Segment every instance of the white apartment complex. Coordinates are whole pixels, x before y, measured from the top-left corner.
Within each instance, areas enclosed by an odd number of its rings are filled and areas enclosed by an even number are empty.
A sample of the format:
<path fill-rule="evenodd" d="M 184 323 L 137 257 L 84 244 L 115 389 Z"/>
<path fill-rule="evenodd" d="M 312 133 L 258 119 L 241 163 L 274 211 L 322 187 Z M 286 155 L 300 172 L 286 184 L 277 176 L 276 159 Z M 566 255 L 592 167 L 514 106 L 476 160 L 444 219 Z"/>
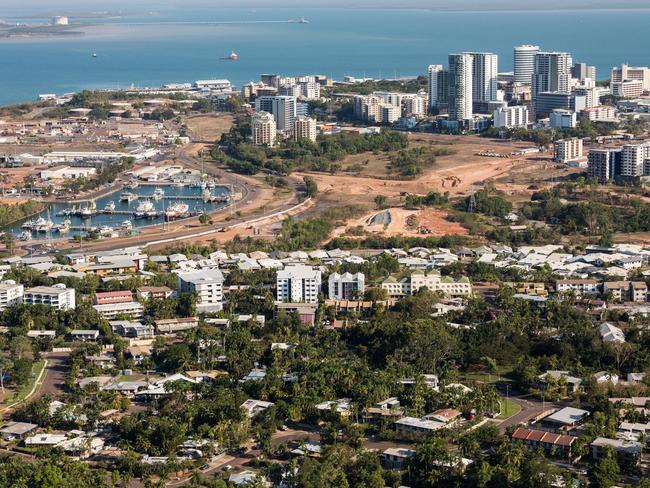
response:
<path fill-rule="evenodd" d="M 365 292 L 365 275 L 362 273 L 355 273 L 357 274 L 347 273 L 342 274 L 336 273 L 329 274 L 328 283 L 328 298 L 331 300 L 351 300 L 359 298 Z"/>
<path fill-rule="evenodd" d="M 611 82 L 611 91 L 612 95 L 619 97 L 630 98 L 638 98 L 643 94 L 645 90 L 643 82 L 644 81 L 636 79 L 638 80 L 626 80 L 618 82 Z"/>
<path fill-rule="evenodd" d="M 494 111 L 494 127 L 501 128 L 501 127 L 505 128 L 526 127 L 528 124 L 529 113 L 528 108 L 524 105 L 518 105 L 520 106 L 501 107 Z"/>
<path fill-rule="evenodd" d="M 321 271 L 305 265 L 296 265 L 292 266 L 288 266 L 284 269 L 277 272 L 276 285 L 277 300 L 280 302 L 293 303 L 317 303 L 321 284 Z"/>
<path fill-rule="evenodd" d="M 539 52 L 535 54 L 534 71 L 532 81 L 532 93 L 533 99 L 537 98 L 538 94 L 545 92 L 555 92 L 568 93 L 570 90 L 572 59 L 570 54 L 559 52 Z"/>
<path fill-rule="evenodd" d="M 617 83 L 629 80 L 640 80 L 643 84 L 643 90 L 650 90 L 650 67 L 631 67 L 625 64 L 620 67 L 613 67 L 611 71 L 611 83 Z"/>
<path fill-rule="evenodd" d="M 469 54 L 472 59 L 472 99 L 474 103 L 487 102 L 497 100 L 497 85 L 498 63 L 498 55 L 491 53 L 470 52 L 465 54 Z"/>
<path fill-rule="evenodd" d="M 294 123 L 294 127 L 293 136 L 296 141 L 303 139 L 307 139 L 315 143 L 317 136 L 317 129 L 316 120 L 312 118 L 305 116 L 297 116 Z"/>
<path fill-rule="evenodd" d="M 262 111 L 255 114 L 251 121 L 252 138 L 253 144 L 263 146 L 274 147 L 277 135 L 277 127 L 273 115 L 267 112 Z"/>
<path fill-rule="evenodd" d="M 19 284 L 11 280 L 9 280 L 4 282 L 0 283 L 0 310 L 3 310 L 7 307 L 9 307 L 23 302 L 24 289 L 23 285 Z"/>
<path fill-rule="evenodd" d="M 583 157 L 583 140 L 578 138 L 569 138 L 567 139 L 563 139 L 556 141 L 555 150 L 555 162 L 564 163 L 575 160 Z"/>
<path fill-rule="evenodd" d="M 256 112 L 267 112 L 272 114 L 278 131 L 288 132 L 292 131 L 295 118 L 297 114 L 297 104 L 296 97 L 292 96 L 259 96 L 255 102 Z"/>
<path fill-rule="evenodd" d="M 431 109 L 437 108 L 441 104 L 447 102 L 447 98 L 444 93 L 448 93 L 448 81 L 447 72 L 442 65 L 437 64 L 428 66 L 428 104 Z"/>
<path fill-rule="evenodd" d="M 215 311 L 220 311 L 223 307 L 223 289 L 224 277 L 220 270 L 206 269 L 203 270 L 183 273 L 177 275 L 178 288 L 180 293 L 195 293 L 197 296 L 197 310 L 206 312 Z"/>
<path fill-rule="evenodd" d="M 461 121 L 471 119 L 473 114 L 473 60 L 472 55 L 465 53 L 449 54 L 449 120 L 454 121 Z"/>
<path fill-rule="evenodd" d="M 414 294 L 421 288 L 425 287 L 433 292 L 441 292 L 448 297 L 464 297 L 471 296 L 472 292 L 472 286 L 470 281 L 466 276 L 456 280 L 450 277 L 442 277 L 439 272 L 434 270 L 426 274 L 420 270 L 413 273 L 408 277 L 398 280 L 392 277 L 387 278 L 382 284 L 381 287 L 386 290 L 391 297 L 399 297 Z"/>
<path fill-rule="evenodd" d="M 514 82 L 527 85 L 531 85 L 534 71 L 535 61 L 535 56 L 540 50 L 539 46 L 531 45 L 522 45 L 514 48 Z"/>
<path fill-rule="evenodd" d="M 71 288 L 66 288 L 65 284 L 56 284 L 52 286 L 38 286 L 24 290 L 23 302 L 32 305 L 47 305 L 60 310 L 71 310 L 76 308 L 75 290 Z"/>

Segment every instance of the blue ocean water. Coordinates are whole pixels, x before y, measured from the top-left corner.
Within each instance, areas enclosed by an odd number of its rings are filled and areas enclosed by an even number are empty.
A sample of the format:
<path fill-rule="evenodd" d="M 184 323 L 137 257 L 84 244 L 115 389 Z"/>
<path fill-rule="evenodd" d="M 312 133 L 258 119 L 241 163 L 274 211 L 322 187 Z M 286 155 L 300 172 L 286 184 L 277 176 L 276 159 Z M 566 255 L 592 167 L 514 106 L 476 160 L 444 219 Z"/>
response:
<path fill-rule="evenodd" d="M 210 78 L 227 78 L 237 85 L 257 79 L 260 73 L 277 73 L 289 75 L 318 73 L 337 78 L 347 75 L 391 78 L 424 74 L 429 63 L 445 64 L 449 52 L 465 50 L 492 51 L 500 55 L 500 72 L 512 69 L 512 47 L 517 44 L 534 43 L 548 50 L 570 51 L 575 60 L 596 65 L 599 78 L 608 78 L 611 66 L 625 62 L 634 65 L 649 65 L 650 59 L 643 33 L 650 22 L 650 10 L 627 11 L 493 12 L 440 12 L 421 10 L 317 9 L 235 9 L 205 8 L 193 9 L 165 7 L 153 14 L 138 14 L 122 18 L 97 20 L 84 37 L 0 40 L 0 103 L 34 100 L 39 93 L 62 93 L 83 89 L 159 85 L 165 82 L 179 82 Z M 191 24 L 195 22 L 295 20 L 304 15 L 309 24 L 284 23 Z M 0 6 L 0 18 L 19 18 L 21 11 L 14 6 L 11 10 Z M 232 50 L 240 55 L 239 61 L 222 61 Z"/>

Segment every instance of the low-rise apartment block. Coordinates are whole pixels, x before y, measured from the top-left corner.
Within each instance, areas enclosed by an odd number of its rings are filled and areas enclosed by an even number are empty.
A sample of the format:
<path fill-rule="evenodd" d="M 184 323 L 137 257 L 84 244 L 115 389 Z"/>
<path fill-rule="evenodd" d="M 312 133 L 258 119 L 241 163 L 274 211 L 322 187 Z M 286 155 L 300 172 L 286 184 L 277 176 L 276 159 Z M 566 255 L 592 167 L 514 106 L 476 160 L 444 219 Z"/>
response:
<path fill-rule="evenodd" d="M 466 276 L 456 280 L 448 276 L 442 277 L 438 271 L 434 270 L 427 273 L 420 271 L 416 271 L 406 278 L 400 279 L 389 277 L 382 283 L 381 287 L 386 290 L 391 297 L 399 297 L 417 293 L 418 290 L 424 287 L 433 292 L 441 292 L 448 297 L 464 297 L 471 296 L 472 292 L 472 286 L 470 281 Z"/>
<path fill-rule="evenodd" d="M 0 310 L 3 310 L 7 307 L 9 307 L 23 302 L 24 289 L 23 285 L 17 283 L 11 280 L 9 280 L 4 282 L 0 283 Z"/>
<path fill-rule="evenodd" d="M 29 288 L 24 291 L 24 303 L 32 305 L 47 305 L 60 310 L 70 310 L 75 309 L 76 305 L 75 296 L 75 290 L 71 288 L 66 288 L 65 284 L 56 284 L 52 286 L 40 286 Z"/>
<path fill-rule="evenodd" d="M 355 273 L 357 274 L 347 273 L 342 274 L 336 273 L 329 274 L 328 283 L 328 296 L 330 300 L 343 300 L 356 299 L 362 296 L 365 290 L 365 277 L 363 273 Z"/>
<path fill-rule="evenodd" d="M 224 278 L 221 271 L 212 269 L 203 269 L 205 270 L 182 273 L 177 274 L 178 288 L 180 293 L 195 293 L 197 296 L 197 310 L 204 312 L 218 311 L 223 308 L 223 288 Z"/>
<path fill-rule="evenodd" d="M 308 266 L 299 265 L 288 266 L 283 270 L 277 271 L 276 286 L 277 299 L 279 302 L 298 303 L 317 303 L 321 285 L 321 271 Z"/>

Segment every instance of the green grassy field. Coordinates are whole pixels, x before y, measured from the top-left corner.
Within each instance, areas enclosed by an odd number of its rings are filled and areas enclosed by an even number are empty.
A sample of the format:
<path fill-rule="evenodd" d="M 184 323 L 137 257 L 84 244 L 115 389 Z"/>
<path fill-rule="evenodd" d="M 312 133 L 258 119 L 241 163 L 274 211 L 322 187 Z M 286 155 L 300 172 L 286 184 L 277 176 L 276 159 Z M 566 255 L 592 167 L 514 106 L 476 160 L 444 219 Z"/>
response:
<path fill-rule="evenodd" d="M 500 408 L 501 412 L 497 419 L 504 420 L 518 413 L 522 409 L 519 405 L 511 400 L 503 398 L 499 400 L 500 404 Z"/>
<path fill-rule="evenodd" d="M 12 395 L 8 395 L 5 399 L 3 403 L 8 405 L 23 401 L 31 392 L 40 376 L 46 364 L 45 360 L 38 360 L 40 361 L 35 361 L 32 367 L 32 375 L 27 383 L 20 389 L 15 391 Z"/>

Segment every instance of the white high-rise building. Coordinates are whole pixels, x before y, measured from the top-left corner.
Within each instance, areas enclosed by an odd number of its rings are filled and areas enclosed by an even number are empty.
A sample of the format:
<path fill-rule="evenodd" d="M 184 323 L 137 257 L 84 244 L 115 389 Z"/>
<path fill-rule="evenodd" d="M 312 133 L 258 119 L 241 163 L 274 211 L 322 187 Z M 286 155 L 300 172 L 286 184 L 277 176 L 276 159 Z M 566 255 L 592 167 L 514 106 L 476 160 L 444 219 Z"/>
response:
<path fill-rule="evenodd" d="M 218 311 L 223 308 L 223 288 L 224 278 L 221 271 L 212 269 L 204 269 L 204 270 L 182 273 L 177 274 L 178 290 L 182 293 L 195 293 L 197 296 L 197 310 L 205 312 Z"/>
<path fill-rule="evenodd" d="M 252 136 L 253 144 L 263 146 L 273 147 L 275 145 L 277 128 L 275 120 L 272 114 L 262 111 L 257 113 L 252 117 L 251 124 Z"/>
<path fill-rule="evenodd" d="M 538 94 L 544 92 L 554 92 L 569 93 L 571 85 L 571 75 L 572 59 L 570 54 L 559 52 L 540 52 L 535 55 L 534 71 L 532 82 L 532 96 L 534 101 L 537 98 Z"/>
<path fill-rule="evenodd" d="M 305 116 L 297 116 L 294 123 L 294 127 L 293 136 L 296 141 L 303 139 L 308 139 L 313 142 L 315 142 L 317 137 L 317 133 L 316 120 L 312 118 Z"/>
<path fill-rule="evenodd" d="M 297 101 L 295 96 L 261 96 L 256 99 L 256 112 L 264 111 L 273 114 L 275 121 L 277 130 L 280 131 L 290 132 L 293 128 L 293 124 L 297 113 Z"/>
<path fill-rule="evenodd" d="M 503 128 L 526 127 L 528 124 L 529 112 L 527 106 L 523 105 L 518 106 L 502 107 L 494 111 L 494 127 Z"/>
<path fill-rule="evenodd" d="M 529 45 L 522 45 L 514 48 L 514 82 L 529 85 L 531 85 L 534 71 L 535 61 L 535 56 L 540 50 L 539 46 Z"/>
<path fill-rule="evenodd" d="M 466 53 L 449 54 L 449 120 L 454 121 L 461 121 L 471 119 L 473 114 L 473 59 L 471 55 Z"/>
<path fill-rule="evenodd" d="M 328 279 L 328 296 L 330 300 L 351 300 L 361 298 L 365 290 L 365 275 L 362 273 L 355 273 L 357 274 L 347 273 L 342 274 L 336 273 L 331 273 Z"/>
<path fill-rule="evenodd" d="M 643 144 L 630 144 L 622 146 L 621 163 L 621 176 L 637 177 L 644 175 L 644 161 L 650 158 L 650 144 L 645 143 Z"/>
<path fill-rule="evenodd" d="M 277 272 L 276 283 L 276 288 L 277 300 L 281 302 L 296 303 L 317 303 L 321 284 L 321 271 L 308 266 L 300 265 L 288 266 L 284 269 Z"/>
<path fill-rule="evenodd" d="M 423 116 L 427 114 L 427 109 L 426 96 L 414 96 L 412 97 L 405 97 L 402 102 L 402 116 Z"/>
<path fill-rule="evenodd" d="M 435 109 L 441 103 L 443 103 L 440 96 L 443 90 L 440 84 L 445 82 L 444 76 L 442 75 L 445 71 L 442 65 L 437 64 L 428 66 L 428 84 L 429 104 L 429 108 Z M 445 99 L 444 103 L 446 103 Z"/>
<path fill-rule="evenodd" d="M 479 103 L 497 100 L 498 55 L 491 53 L 468 52 L 462 54 L 469 54 L 472 58 L 472 99 L 474 103 Z"/>

